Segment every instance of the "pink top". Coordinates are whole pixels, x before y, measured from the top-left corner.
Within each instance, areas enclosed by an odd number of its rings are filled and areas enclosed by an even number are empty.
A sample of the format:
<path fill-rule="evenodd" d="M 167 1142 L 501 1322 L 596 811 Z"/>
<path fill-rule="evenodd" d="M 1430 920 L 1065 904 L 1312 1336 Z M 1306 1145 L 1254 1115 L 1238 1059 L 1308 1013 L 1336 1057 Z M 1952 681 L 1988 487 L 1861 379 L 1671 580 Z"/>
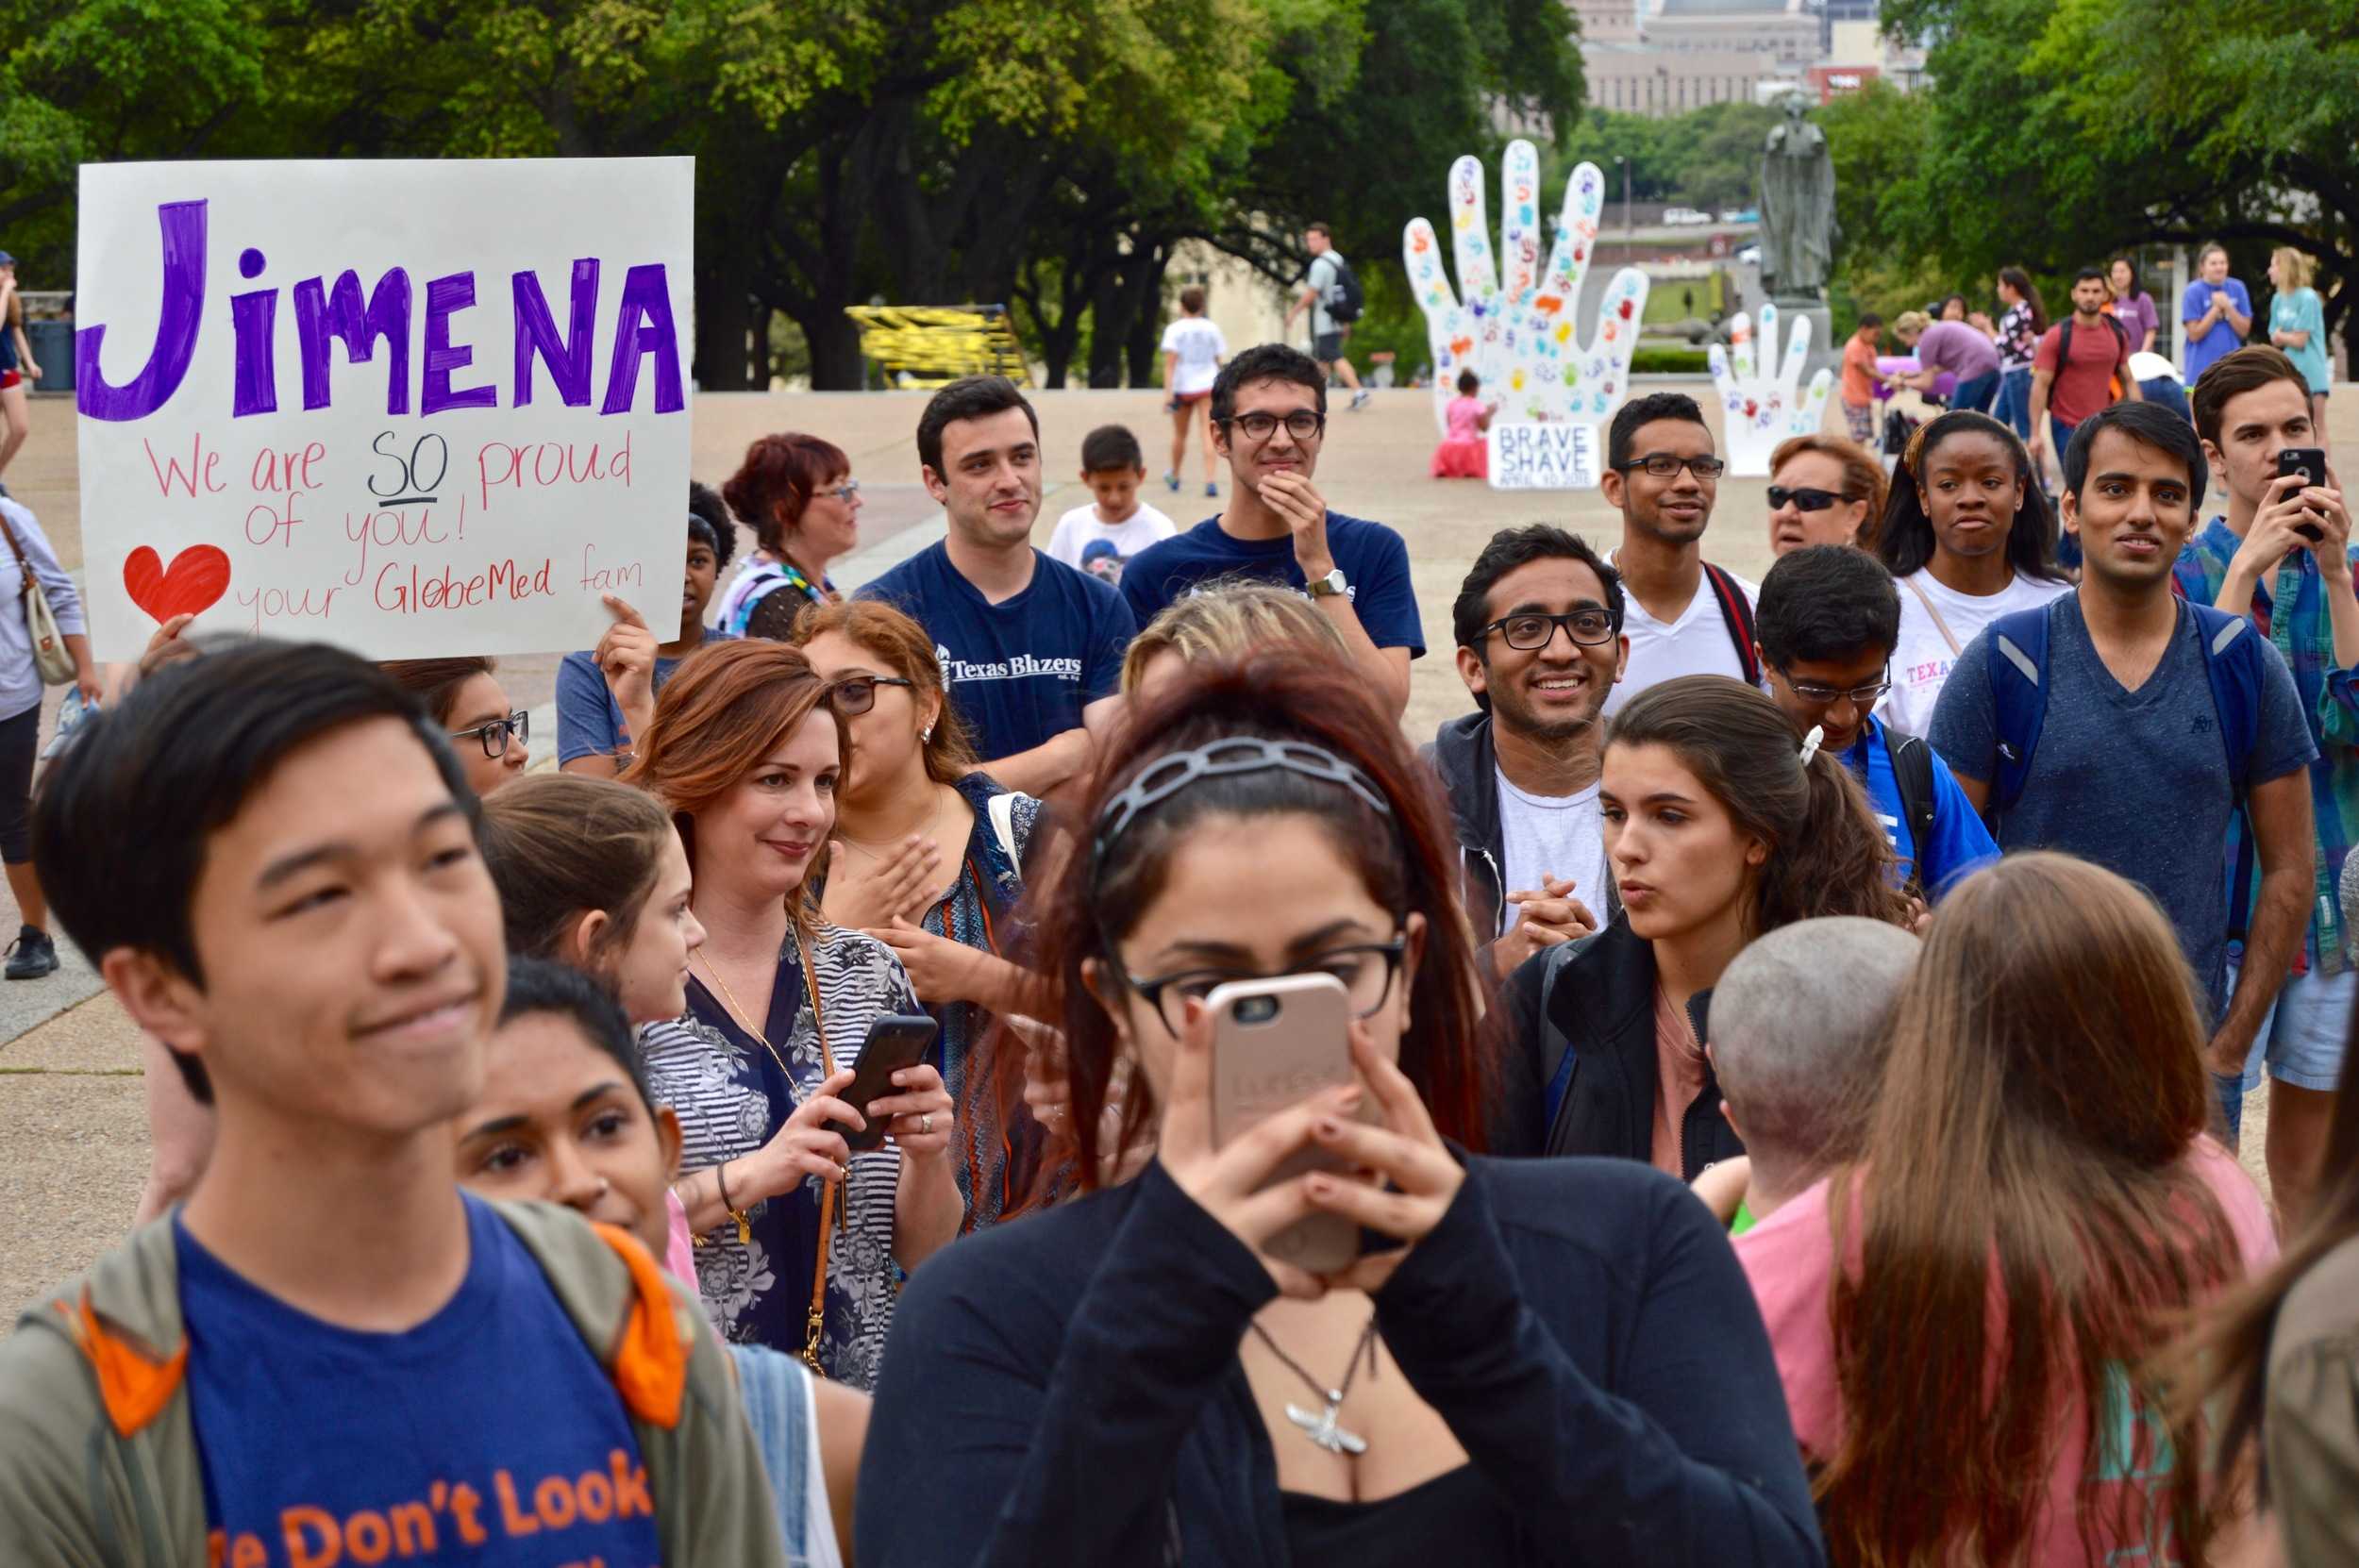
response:
<path fill-rule="evenodd" d="M 684 1205 L 676 1193 L 667 1188 L 666 1204 L 669 1218 L 668 1240 L 664 1261 L 667 1269 L 685 1284 L 694 1287 L 698 1283 L 690 1229 Z"/>
<path fill-rule="evenodd" d="M 1763 1312 L 1799 1439 L 1806 1456 L 1822 1460 L 1834 1455 L 1842 1429 L 1830 1311 L 1832 1241 L 1827 1209 L 1830 1184 L 1824 1179 L 1734 1240 L 1734 1247 Z M 2063 1432 L 2048 1491 L 2048 1502 L 2033 1534 L 2033 1568 L 2083 1568 L 2090 1560 L 2081 1538 L 2075 1497 L 2083 1479 L 2083 1424 L 2077 1412 L 2058 1428 Z M 2241 1249 L 2248 1273 L 2265 1266 L 2277 1256 L 2277 1244 L 2266 1207 L 2252 1182 L 2219 1144 L 2204 1136 L 2188 1156 L 2217 1199 Z M 2102 1447 L 2108 1461 L 2103 1479 L 2134 1483 L 2137 1478 L 2127 1460 L 2132 1432 L 2111 1433 Z M 2167 1560 L 2167 1543 L 2105 1543 L 2113 1551 L 2104 1560 Z M 2167 1525 L 2168 1516 L 2158 1499 L 2149 1498 L 2136 1514 Z M 2109 1506 L 2099 1518 L 2125 1516 Z"/>
<path fill-rule="evenodd" d="M 1675 1177 L 1685 1180 L 1683 1155 L 1683 1120 L 1701 1092 L 1706 1059 L 1686 1013 L 1672 1001 L 1665 988 L 1657 984 L 1653 1018 L 1658 1059 L 1658 1091 L 1655 1097 L 1650 1138 L 1650 1163 Z"/>
<path fill-rule="evenodd" d="M 1461 396 L 1452 400 L 1446 408 L 1447 439 L 1452 441 L 1478 441 L 1483 438 L 1480 421 L 1486 406 L 1478 397 Z"/>

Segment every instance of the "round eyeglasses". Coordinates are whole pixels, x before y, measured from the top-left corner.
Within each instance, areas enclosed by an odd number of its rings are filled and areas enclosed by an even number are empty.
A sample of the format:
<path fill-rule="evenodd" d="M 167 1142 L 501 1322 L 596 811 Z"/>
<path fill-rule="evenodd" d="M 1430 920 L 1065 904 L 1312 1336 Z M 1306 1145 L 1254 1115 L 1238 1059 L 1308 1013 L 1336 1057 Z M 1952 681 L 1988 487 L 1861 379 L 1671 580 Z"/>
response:
<path fill-rule="evenodd" d="M 526 710 L 514 710 L 503 719 L 495 719 L 469 729 L 450 733 L 449 738 L 455 742 L 472 738 L 477 741 L 486 759 L 498 759 L 504 755 L 511 736 L 521 745 L 528 742 L 529 716 Z"/>
<path fill-rule="evenodd" d="M 1674 478 L 1683 466 L 1700 481 L 1715 480 L 1726 471 L 1726 461 L 1713 456 L 1683 458 L 1674 454 L 1653 453 L 1614 465 L 1624 473 L 1643 469 L 1651 478 Z"/>
<path fill-rule="evenodd" d="M 1281 422 L 1291 438 L 1297 442 L 1308 442 L 1316 438 L 1324 431 L 1325 416 L 1313 410 L 1297 409 L 1281 418 L 1264 411 L 1255 411 L 1234 416 L 1224 423 L 1255 442 L 1269 441 Z"/>

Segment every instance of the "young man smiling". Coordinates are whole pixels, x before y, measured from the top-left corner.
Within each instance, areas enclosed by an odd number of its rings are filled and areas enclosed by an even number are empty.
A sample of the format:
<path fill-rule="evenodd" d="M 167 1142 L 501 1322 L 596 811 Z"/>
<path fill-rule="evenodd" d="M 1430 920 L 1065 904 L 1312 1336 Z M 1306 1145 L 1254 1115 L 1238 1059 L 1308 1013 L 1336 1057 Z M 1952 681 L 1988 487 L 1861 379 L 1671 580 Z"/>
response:
<path fill-rule="evenodd" d="M 1452 609 L 1459 671 L 1480 710 L 1444 724 L 1425 754 L 1442 777 L 1460 837 L 1467 906 L 1495 974 L 1502 979 L 1532 953 L 1596 929 L 1610 894 L 1598 796 L 1606 699 L 1620 676 L 1628 645 L 1620 631 L 1625 606 L 1617 575 L 1582 539 L 1550 525 L 1535 525 L 1495 534 L 1471 567 Z"/>
<path fill-rule="evenodd" d="M 1139 553 L 1124 568 L 1121 591 L 1140 626 L 1203 581 L 1243 575 L 1306 592 L 1341 637 L 1355 667 L 1395 720 L 1407 709 L 1410 661 L 1426 652 L 1404 542 L 1393 528 L 1331 510 L 1313 482 L 1328 427 L 1325 380 L 1314 361 L 1283 344 L 1261 344 L 1241 353 L 1222 367 L 1213 388 L 1211 416 L 1214 446 L 1230 462 L 1232 483 L 1230 504 L 1221 513 Z"/>
<path fill-rule="evenodd" d="M 1781 557 L 1762 580 L 1757 613 L 1759 649 L 1770 693 L 1801 736 L 1817 727 L 1823 749 L 1841 757 L 1863 785 L 1913 887 L 1930 903 L 1969 871 L 1998 857 L 1998 847 L 1947 767 L 1923 739 L 1888 729 L 1870 712 L 1888 687 L 1902 610 L 1890 572 L 1874 557 L 1847 545 L 1816 545 Z"/>
<path fill-rule="evenodd" d="M 955 380 L 936 392 L 920 418 L 917 443 L 925 485 L 948 517 L 945 538 L 860 589 L 859 597 L 892 603 L 919 623 L 933 641 L 946 688 L 973 734 L 985 772 L 1008 789 L 1038 795 L 1088 774 L 1095 740 L 1118 716 L 1121 658 L 1138 625 L 1110 584 L 1048 557 L 1030 543 L 1043 492 L 1037 415 L 1007 377 L 979 375 Z"/>
<path fill-rule="evenodd" d="M 2323 446 L 2302 372 L 2276 348 L 2253 344 L 2215 361 L 2197 384 L 2193 404 L 2197 429 L 2228 493 L 2226 513 L 2214 516 L 2181 552 L 2174 571 L 2187 598 L 2242 617 L 2285 655 L 2319 757 L 2310 768 L 2316 856 L 2307 927 L 2292 971 L 2242 1070 L 2241 1091 L 2256 1089 L 2264 1059 L 2271 1080 L 2267 1156 L 2274 1199 L 2289 1231 L 2298 1225 L 2316 1191 L 2359 977 L 2346 953 L 2350 926 L 2337 883 L 2359 825 L 2359 608 L 2354 592 L 2350 513 L 2340 490 L 2277 474 L 2281 451 Z M 2249 929 L 2257 890 L 2243 824 L 2235 822 L 2229 836 L 2231 940 Z"/>
<path fill-rule="evenodd" d="M 2142 885 L 2169 915 L 2186 959 L 2208 997 L 2215 1029 L 2206 1054 L 2215 1073 L 2238 1074 L 2297 950 L 2315 876 L 2307 765 L 2317 755 L 2300 699 L 2280 651 L 2240 621 L 2189 604 L 2172 592 L 2172 567 L 2194 528 L 2209 469 L 2193 429 L 2174 412 L 2149 403 L 2107 407 L 2083 425 L 2066 455 L 2063 523 L 2082 540 L 2087 568 L 2075 592 L 1992 622 L 1965 651 L 1941 692 L 1931 738 L 1977 808 L 1989 810 L 2002 849 L 2052 848 L 2083 857 Z M 2262 878 L 2233 993 L 2226 982 L 2228 920 L 2221 842 L 2239 809 L 2249 811 Z"/>
<path fill-rule="evenodd" d="M 1698 405 L 1684 393 L 1660 392 L 1631 400 L 1616 412 L 1609 429 L 1608 465 L 1599 481 L 1602 497 L 1623 514 L 1624 537 L 1612 560 L 1628 598 L 1626 627 L 1630 650 L 1623 681 L 1606 701 L 1608 716 L 1646 687 L 1679 676 L 1717 673 L 1755 684 L 1759 679 L 1751 606 L 1758 593 L 1753 584 L 1703 561 L 1700 550 L 1724 467 Z"/>
<path fill-rule="evenodd" d="M 477 1094 L 505 976 L 500 906 L 475 842 L 475 804 L 446 742 L 382 672 L 326 646 L 253 642 L 162 672 L 87 726 L 46 780 L 34 852 L 63 923 L 129 1013 L 219 1112 L 215 1149 L 187 1205 L 138 1230 L 81 1279 L 38 1301 L 0 1350 L 0 1560 L 11 1563 L 373 1562 L 443 1550 L 489 1564 L 783 1562 L 777 1523 L 731 1375 L 692 1296 L 673 1291 L 637 1242 L 595 1232 L 568 1211 L 482 1204 L 452 1183 L 449 1120 Z"/>

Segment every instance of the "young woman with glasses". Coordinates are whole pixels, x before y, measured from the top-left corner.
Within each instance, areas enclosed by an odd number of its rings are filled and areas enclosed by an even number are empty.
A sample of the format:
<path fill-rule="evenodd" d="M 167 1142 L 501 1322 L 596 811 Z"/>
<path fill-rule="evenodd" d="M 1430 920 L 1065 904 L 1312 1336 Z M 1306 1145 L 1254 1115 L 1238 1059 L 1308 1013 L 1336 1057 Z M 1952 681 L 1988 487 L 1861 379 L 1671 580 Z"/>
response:
<path fill-rule="evenodd" d="M 2053 558 L 2054 523 L 2026 448 L 2007 426 L 1983 414 L 1961 409 L 1941 415 L 1916 433 L 1899 462 L 1873 547 L 1900 586 L 1902 616 L 1882 717 L 1906 733 L 1929 735 L 1940 692 L 1959 654 L 1990 622 L 2008 612 L 2045 604 L 2070 589 Z"/>
<path fill-rule="evenodd" d="M 437 723 L 446 730 L 471 787 L 480 797 L 521 776 L 528 761 L 528 715 L 513 708 L 495 676 L 494 660 L 480 656 L 384 662 L 380 667 L 421 700 Z"/>
<path fill-rule="evenodd" d="M 1862 531 L 1883 514 L 1887 484 L 1882 461 L 1853 441 L 1830 435 L 1813 434 L 1790 438 L 1773 452 L 1769 490 L 1768 539 L 1773 557 L 1817 544 L 1860 544 Z"/>
<path fill-rule="evenodd" d="M 1708 993 L 1739 950 L 1764 932 L 1807 918 L 1852 914 L 1901 924 L 1908 918 L 1889 841 L 1856 781 L 1832 751 L 1798 737 L 1784 713 L 1765 693 L 1722 676 L 1685 676 L 1653 686 L 1623 707 L 1607 740 L 1600 793 L 1606 848 L 1622 912 L 1596 936 L 1534 956 L 1510 977 L 1502 1013 L 1513 1043 L 1501 1140 L 1518 1152 L 1643 1159 L 1685 1181 L 1744 1148 L 1719 1109 L 1719 1092 L 1704 1049 Z"/>
<path fill-rule="evenodd" d="M 1427 1564 L 1441 1542 L 1465 1562 L 1818 1563 L 1817 1533 L 1770 1359 L 1723 1238 L 1677 1184 L 1640 1166 L 1478 1159 L 1491 1075 L 1475 1041 L 1481 980 L 1460 914 L 1448 826 L 1406 744 L 1347 670 L 1289 651 L 1196 671 L 1122 734 L 1092 791 L 1085 839 L 1040 906 L 1048 974 L 1041 989 L 1067 1035 L 1085 1195 L 962 1243 L 912 1280 L 871 1422 L 857 1528 L 863 1564 Z M 1346 990 L 1352 1085 L 1315 1093 L 1222 1142 L 1213 1130 L 1213 1032 L 1202 998 L 1222 980 L 1329 974 Z M 1135 1179 L 1107 1188 L 1096 1179 L 1097 1119 L 1110 1081 L 1128 1067 L 1123 1119 L 1156 1149 Z M 1288 1228 L 1313 1214 L 1364 1226 L 1369 1250 L 1325 1277 L 1289 1260 Z M 907 1476 L 926 1476 L 925 1507 L 911 1506 Z"/>
<path fill-rule="evenodd" d="M 794 638 L 824 679 L 845 730 L 850 768 L 838 792 L 838 816 L 825 868 L 820 908 L 835 925 L 865 931 L 893 949 L 908 971 L 919 999 L 942 1026 L 940 1067 L 960 1116 L 955 1167 L 969 1229 L 991 1225 L 1008 1209 L 1041 1142 L 1038 1129 L 1015 1104 L 997 1104 L 984 1050 L 995 1016 L 1016 1009 L 1027 976 L 1007 956 L 1015 949 L 1025 863 L 1043 808 L 1034 797 L 1004 789 L 979 771 L 958 714 L 948 703 L 930 639 L 914 620 L 886 604 L 860 601 L 808 610 Z"/>
<path fill-rule="evenodd" d="M 699 1243 L 698 1276 L 706 1306 L 726 1338 L 802 1354 L 823 1374 L 863 1389 L 875 1378 L 900 1279 L 957 1234 L 962 1210 L 949 1156 L 952 1104 L 933 1065 L 901 1069 L 867 1111 L 890 1129 L 882 1148 L 853 1156 L 838 1125 L 864 1131 L 868 1121 L 843 1099 L 871 1022 L 917 1010 L 908 976 L 889 947 L 826 919 L 808 892 L 807 876 L 835 827 L 835 792 L 844 769 L 844 733 L 825 683 L 798 650 L 761 639 L 702 649 L 666 686 L 625 782 L 650 790 L 672 812 L 692 865 L 694 913 L 707 934 L 691 961 L 685 1015 L 644 1030 L 642 1045 L 657 1100 L 673 1108 L 682 1122 L 688 1175 L 677 1187 Z"/>
<path fill-rule="evenodd" d="M 787 640 L 797 618 L 807 608 L 835 603 L 843 596 L 827 575 L 828 564 L 857 547 L 861 484 L 851 476 L 849 458 L 837 446 L 816 436 L 785 432 L 761 437 L 749 446 L 740 469 L 723 487 L 723 496 L 737 517 L 754 530 L 758 545 L 724 593 L 717 613 L 717 626 L 730 636 Z"/>

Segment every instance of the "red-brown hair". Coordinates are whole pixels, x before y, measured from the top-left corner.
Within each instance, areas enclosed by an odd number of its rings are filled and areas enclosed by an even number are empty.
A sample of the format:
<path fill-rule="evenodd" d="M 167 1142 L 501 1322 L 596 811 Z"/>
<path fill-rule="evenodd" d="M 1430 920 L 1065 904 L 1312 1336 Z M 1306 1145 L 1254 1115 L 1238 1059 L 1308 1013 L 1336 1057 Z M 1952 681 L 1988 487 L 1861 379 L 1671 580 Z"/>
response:
<path fill-rule="evenodd" d="M 653 718 L 622 781 L 650 791 L 672 811 L 693 867 L 697 863 L 694 814 L 711 808 L 752 774 L 826 699 L 827 686 L 799 649 L 769 640 L 752 639 L 705 644 L 682 661 L 660 694 Z M 815 917 L 807 898 L 796 899 L 795 919 L 808 930 Z M 845 763 L 844 731 L 836 723 L 839 774 Z"/>
<path fill-rule="evenodd" d="M 1029 895 L 1042 971 L 1029 1016 L 1060 1022 L 1065 1035 L 1071 1111 L 1067 1123 L 1082 1186 L 1097 1183 L 1099 1121 L 1120 1050 L 1114 1025 L 1083 982 L 1083 964 L 1103 959 L 1162 892 L 1171 857 L 1194 825 L 1209 814 L 1313 813 L 1336 837 L 1380 903 L 1425 917 L 1425 946 L 1410 992 L 1410 1025 L 1400 1043 L 1400 1067 L 1420 1093 L 1440 1132 L 1472 1148 L 1483 1147 L 1494 1076 L 1480 1024 L 1481 992 L 1471 937 L 1457 902 L 1457 844 L 1437 783 L 1408 749 L 1397 727 L 1372 706 L 1361 682 L 1332 660 L 1278 648 L 1238 662 L 1194 665 L 1180 683 L 1124 726 L 1091 787 L 1077 845 Z M 1089 838 L 1108 801 L 1158 759 L 1219 740 L 1256 738 L 1319 746 L 1363 772 L 1390 808 L 1381 814 L 1342 787 L 1280 770 L 1199 781 L 1143 813 L 1100 857 Z M 1133 1075 L 1124 1100 L 1123 1147 L 1152 1124 L 1156 1110 L 1144 1076 Z M 1022 1052 L 1005 1051 L 1001 1059 L 1021 1067 Z"/>
<path fill-rule="evenodd" d="M 1862 535 L 1873 527 L 1882 516 L 1887 501 L 1888 482 L 1882 463 L 1859 443 L 1848 439 L 1819 432 L 1791 437 L 1773 451 L 1770 467 L 1772 477 L 1794 457 L 1806 452 L 1828 456 L 1840 463 L 1845 473 L 1843 493 L 1848 499 L 1867 501 L 1868 505 L 1859 529 Z"/>
<path fill-rule="evenodd" d="M 948 697 L 931 637 L 912 618 L 890 605 L 868 599 L 806 607 L 795 622 L 790 641 L 800 649 L 821 635 L 840 634 L 874 656 L 894 675 L 913 682 L 915 697 L 935 699 L 940 705 L 931 738 L 923 746 L 928 776 L 936 783 L 956 783 L 978 759 L 962 717 Z"/>
<path fill-rule="evenodd" d="M 822 484 L 850 472 L 849 459 L 840 448 L 819 437 L 797 433 L 780 433 L 762 436 L 751 443 L 739 469 L 722 487 L 723 498 L 735 516 L 754 530 L 760 547 L 775 555 L 782 552 L 785 537 L 796 527 L 811 500 Z"/>

